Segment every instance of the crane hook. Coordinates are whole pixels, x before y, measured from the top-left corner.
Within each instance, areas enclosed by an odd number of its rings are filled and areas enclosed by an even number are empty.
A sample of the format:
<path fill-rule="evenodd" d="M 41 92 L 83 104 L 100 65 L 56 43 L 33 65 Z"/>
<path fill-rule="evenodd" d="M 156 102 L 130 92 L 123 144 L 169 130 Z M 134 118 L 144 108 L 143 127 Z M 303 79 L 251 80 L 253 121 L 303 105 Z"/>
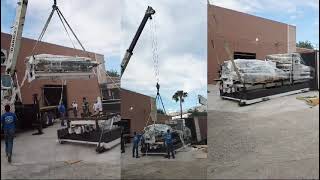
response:
<path fill-rule="evenodd" d="M 159 91 L 160 87 L 159 83 L 156 84 L 157 91 L 157 95 L 159 95 Z"/>
<path fill-rule="evenodd" d="M 57 4 L 56 0 L 54 0 L 54 4 L 52 6 L 53 9 L 56 9 L 57 5 Z"/>

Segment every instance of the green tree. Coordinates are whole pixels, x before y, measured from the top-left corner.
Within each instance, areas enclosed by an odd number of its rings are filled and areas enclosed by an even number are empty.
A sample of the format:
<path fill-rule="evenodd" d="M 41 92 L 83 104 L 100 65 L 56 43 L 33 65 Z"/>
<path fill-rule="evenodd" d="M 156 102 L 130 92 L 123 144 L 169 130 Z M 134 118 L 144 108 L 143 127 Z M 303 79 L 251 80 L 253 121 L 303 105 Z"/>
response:
<path fill-rule="evenodd" d="M 296 48 L 297 47 L 301 48 L 314 49 L 314 47 L 311 42 L 307 40 L 308 41 L 300 41 L 296 44 Z"/>
<path fill-rule="evenodd" d="M 182 104 L 184 101 L 184 100 L 188 95 L 188 93 L 183 91 L 184 90 L 179 90 L 177 91 L 176 91 L 174 95 L 173 94 L 172 99 L 176 101 L 177 103 L 179 100 L 180 104 L 180 113 L 182 119 Z"/>
<path fill-rule="evenodd" d="M 107 70 L 107 74 L 111 77 L 120 77 L 120 76 L 116 70 Z"/>

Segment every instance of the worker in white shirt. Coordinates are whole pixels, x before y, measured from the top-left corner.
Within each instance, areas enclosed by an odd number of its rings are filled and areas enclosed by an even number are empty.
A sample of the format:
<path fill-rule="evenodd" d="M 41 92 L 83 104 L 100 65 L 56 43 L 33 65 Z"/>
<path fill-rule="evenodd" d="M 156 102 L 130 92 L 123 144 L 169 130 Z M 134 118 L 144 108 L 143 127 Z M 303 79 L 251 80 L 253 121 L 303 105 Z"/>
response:
<path fill-rule="evenodd" d="M 74 112 L 74 117 L 77 117 L 78 105 L 75 100 L 72 102 L 73 114 Z"/>

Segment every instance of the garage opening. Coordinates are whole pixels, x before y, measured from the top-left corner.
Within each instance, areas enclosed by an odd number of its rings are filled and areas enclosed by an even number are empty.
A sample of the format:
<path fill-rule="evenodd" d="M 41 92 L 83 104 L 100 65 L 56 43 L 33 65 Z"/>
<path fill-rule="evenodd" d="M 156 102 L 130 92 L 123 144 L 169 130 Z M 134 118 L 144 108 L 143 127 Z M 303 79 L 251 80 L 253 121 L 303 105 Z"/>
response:
<path fill-rule="evenodd" d="M 234 52 L 234 59 L 256 59 L 256 53 L 252 53 L 242 52 Z"/>
<path fill-rule="evenodd" d="M 67 95 L 67 91 L 66 93 L 67 86 L 65 85 L 64 84 L 63 89 L 61 85 L 44 85 L 43 88 L 43 97 L 44 97 L 43 101 L 45 106 L 58 106 L 61 96 L 62 93 L 62 98 L 63 104 L 64 104 L 66 108 L 68 108 Z"/>

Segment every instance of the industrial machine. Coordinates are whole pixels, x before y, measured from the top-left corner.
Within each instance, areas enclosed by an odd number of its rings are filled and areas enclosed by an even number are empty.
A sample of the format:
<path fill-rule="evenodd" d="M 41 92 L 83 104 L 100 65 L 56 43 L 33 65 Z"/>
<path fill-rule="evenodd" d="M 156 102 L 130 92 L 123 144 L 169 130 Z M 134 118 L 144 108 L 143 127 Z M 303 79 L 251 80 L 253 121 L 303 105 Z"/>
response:
<path fill-rule="evenodd" d="M 164 137 L 167 130 L 170 130 L 173 140 L 173 147 L 176 153 L 180 148 L 184 148 L 187 145 L 191 143 L 191 132 L 189 128 L 185 126 L 184 121 L 184 119 L 176 119 L 171 121 L 167 124 L 154 124 L 147 126 L 144 128 L 144 132 L 141 144 L 141 153 L 144 155 L 166 155 L 167 151 L 166 146 L 164 142 Z"/>
<path fill-rule="evenodd" d="M 96 151 L 100 153 L 110 149 L 114 147 L 120 143 L 121 128 L 115 124 L 121 120 L 121 116 L 118 114 L 108 114 L 110 115 L 96 117 L 74 118 L 67 118 L 67 127 L 63 128 L 57 130 L 58 139 L 59 143 L 69 142 L 76 143 L 88 144 L 92 144 L 97 146 Z"/>
<path fill-rule="evenodd" d="M 27 71 L 28 83 L 36 79 L 76 79 L 83 78 L 81 79 L 90 78 L 90 76 L 94 76 L 93 72 L 93 68 L 98 66 L 99 64 L 98 62 L 94 61 L 87 57 L 77 57 L 57 55 L 45 54 L 40 54 L 32 56 L 26 58 L 28 59 L 26 66 L 27 68 L 26 71 Z"/>
<path fill-rule="evenodd" d="M 224 99 L 228 99 L 238 101 L 240 105 L 246 105 L 268 100 L 272 98 L 308 91 L 310 86 L 309 83 L 313 76 L 313 68 L 305 65 L 301 56 L 297 53 L 289 53 L 287 54 L 280 54 L 268 55 L 265 60 L 239 59 L 234 59 L 230 56 L 230 60 L 224 62 L 220 67 L 220 88 L 220 96 Z M 229 49 L 225 46 L 226 50 L 230 54 Z"/>
<path fill-rule="evenodd" d="M 29 82 L 36 79 L 63 79 L 61 80 L 70 79 L 87 79 L 95 75 L 94 68 L 100 64 L 98 62 L 93 60 L 93 59 L 84 47 L 64 16 L 57 5 L 56 0 L 54 0 L 54 3 L 52 7 L 52 10 L 47 20 L 31 53 L 31 56 L 27 57 L 26 66 L 26 75 Z M 45 54 L 37 54 L 37 50 L 38 44 L 42 39 L 53 16 L 54 12 L 56 12 L 75 50 L 75 46 L 69 34 L 69 30 L 70 31 L 82 49 L 86 57 L 76 56 L 68 56 Z"/>
<path fill-rule="evenodd" d="M 16 71 L 16 67 L 21 43 L 22 35 L 28 2 L 28 0 L 19 0 L 16 12 L 16 16 L 14 25 L 12 29 L 12 36 L 9 50 L 8 57 L 2 65 L 5 64 L 5 72 L 1 72 L 1 113 L 4 113 L 4 106 L 8 104 L 10 105 L 13 112 L 15 111 L 15 103 L 21 103 L 22 99 L 20 89 L 23 86 L 26 79 L 30 82 L 36 79 L 50 79 L 48 80 L 57 79 L 84 79 L 92 77 L 95 75 L 94 68 L 100 65 L 90 57 L 88 52 L 84 48 L 58 7 L 55 0 L 51 12 L 37 41 L 31 53 L 31 57 L 27 57 L 25 77 L 22 82 L 18 82 Z M 67 34 L 70 38 L 67 28 L 68 27 L 83 50 L 89 57 L 77 57 L 41 54 L 36 54 L 37 48 L 38 45 L 44 35 L 52 17 L 54 12 L 57 12 L 58 16 L 60 19 Z"/>

